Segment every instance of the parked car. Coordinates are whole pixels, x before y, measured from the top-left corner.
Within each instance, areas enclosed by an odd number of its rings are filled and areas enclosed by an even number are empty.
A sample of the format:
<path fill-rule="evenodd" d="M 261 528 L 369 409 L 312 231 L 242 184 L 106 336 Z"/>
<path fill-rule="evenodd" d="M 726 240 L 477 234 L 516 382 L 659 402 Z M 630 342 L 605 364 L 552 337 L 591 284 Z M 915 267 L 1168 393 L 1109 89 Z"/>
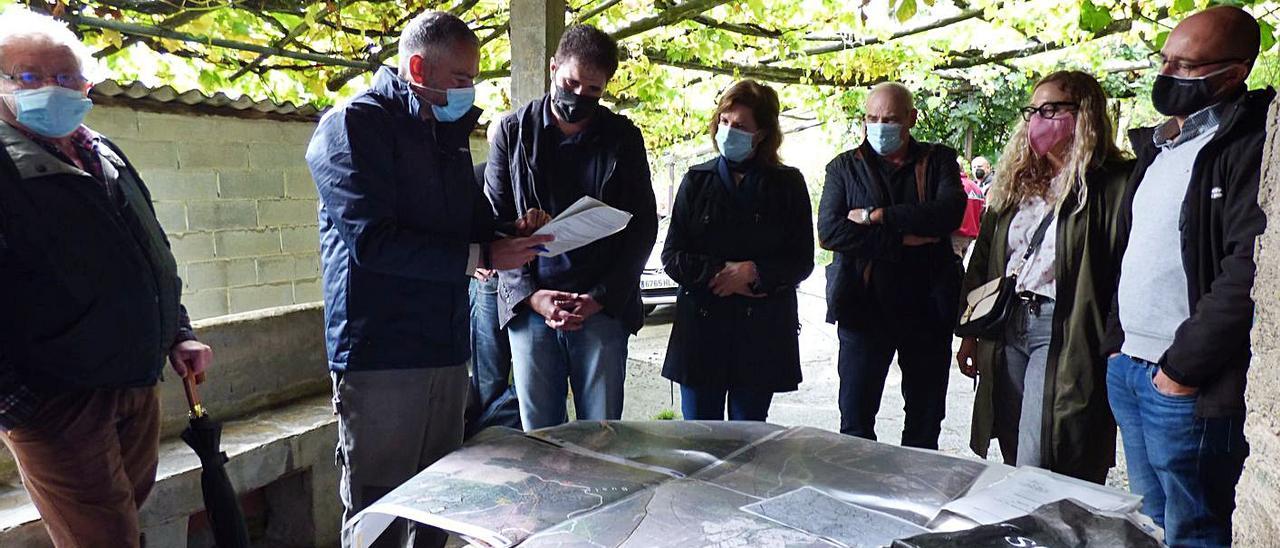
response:
<path fill-rule="evenodd" d="M 640 286 L 642 301 L 646 315 L 651 313 L 660 305 L 675 304 L 679 285 L 665 273 L 661 257 L 662 249 L 664 245 L 670 223 L 669 218 L 664 218 L 659 221 L 658 232 L 656 242 L 640 279 Z"/>

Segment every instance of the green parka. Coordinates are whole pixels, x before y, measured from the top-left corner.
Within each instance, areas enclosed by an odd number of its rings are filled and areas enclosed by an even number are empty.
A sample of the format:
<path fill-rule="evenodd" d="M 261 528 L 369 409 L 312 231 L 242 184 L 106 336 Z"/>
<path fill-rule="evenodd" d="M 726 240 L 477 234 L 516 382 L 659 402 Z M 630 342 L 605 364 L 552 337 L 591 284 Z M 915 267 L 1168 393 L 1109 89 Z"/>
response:
<path fill-rule="evenodd" d="M 1085 206 L 1077 211 L 1080 195 L 1073 190 L 1060 208 L 1056 234 L 1055 278 L 1057 295 L 1047 365 L 1042 430 L 1042 468 L 1101 484 L 1115 461 L 1116 428 L 1106 393 L 1106 362 L 1102 342 L 1119 272 L 1116 223 L 1124 191 L 1134 163 L 1130 161 L 1113 161 L 1087 173 Z M 988 210 L 983 217 L 980 231 L 964 280 L 964 293 L 1005 274 L 1008 259 L 1008 230 L 1017 208 L 1010 207 L 1003 211 Z M 994 435 L 996 378 L 1004 372 L 1004 346 L 1002 342 L 979 340 L 974 358 L 980 374 L 974 408 L 970 448 L 985 458 Z"/>

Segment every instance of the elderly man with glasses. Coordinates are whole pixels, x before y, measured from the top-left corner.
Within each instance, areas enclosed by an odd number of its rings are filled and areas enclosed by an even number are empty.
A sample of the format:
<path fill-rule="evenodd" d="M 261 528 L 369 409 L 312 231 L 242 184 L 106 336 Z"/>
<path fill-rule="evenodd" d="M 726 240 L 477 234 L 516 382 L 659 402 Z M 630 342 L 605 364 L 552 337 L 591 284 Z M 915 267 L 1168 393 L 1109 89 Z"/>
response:
<path fill-rule="evenodd" d="M 156 387 L 167 355 L 178 375 L 200 377 L 212 358 L 209 347 L 196 341 L 180 299 L 181 285 L 166 236 L 156 219 L 146 187 L 118 147 L 82 124 L 92 104 L 87 97 L 90 84 L 83 74 L 94 60 L 71 32 L 55 20 L 12 7 L 0 16 L 0 215 L 0 411 L 0 436 L 18 462 L 24 483 L 56 546 L 140 546 L 138 511 L 154 483 L 158 457 L 159 414 Z"/>
<path fill-rule="evenodd" d="M 1233 6 L 1207 9 L 1182 21 L 1170 34 L 1157 60 L 1159 72 L 1151 93 L 1155 108 L 1171 118 L 1158 127 L 1135 130 L 1130 134 L 1138 164 L 1117 221 L 1124 257 L 1109 337 L 1108 397 L 1124 442 L 1131 490 L 1143 496 L 1143 510 L 1165 529 L 1170 546 L 1229 546 L 1235 487 L 1249 449 L 1243 433 L 1245 380 L 1251 356 L 1250 333 L 1253 315 L 1254 245 L 1266 222 L 1257 200 L 1268 107 L 1275 95 L 1273 89 L 1248 91 L 1246 83 L 1260 48 L 1260 25 L 1246 12 Z"/>

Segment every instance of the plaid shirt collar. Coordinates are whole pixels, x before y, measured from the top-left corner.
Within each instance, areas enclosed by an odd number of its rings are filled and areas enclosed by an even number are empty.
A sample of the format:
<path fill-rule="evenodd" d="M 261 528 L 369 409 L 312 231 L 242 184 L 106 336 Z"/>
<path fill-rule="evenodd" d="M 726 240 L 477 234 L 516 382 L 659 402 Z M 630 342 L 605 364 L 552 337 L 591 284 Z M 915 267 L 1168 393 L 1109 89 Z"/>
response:
<path fill-rule="evenodd" d="M 87 126 L 81 125 L 68 136 L 70 142 L 86 172 L 101 182 L 105 182 L 102 159 L 98 151 L 99 135 L 91 130 Z M 25 136 L 59 159 L 75 165 L 64 153 L 54 140 L 34 133 L 15 125 L 14 127 Z"/>
<path fill-rule="evenodd" d="M 1219 103 L 1203 109 L 1187 117 L 1181 128 L 1178 127 L 1176 120 L 1170 119 L 1157 128 L 1153 136 L 1153 141 L 1156 146 L 1163 149 L 1171 149 L 1206 133 L 1211 133 L 1217 130 L 1221 122 L 1221 118 L 1225 104 Z"/>

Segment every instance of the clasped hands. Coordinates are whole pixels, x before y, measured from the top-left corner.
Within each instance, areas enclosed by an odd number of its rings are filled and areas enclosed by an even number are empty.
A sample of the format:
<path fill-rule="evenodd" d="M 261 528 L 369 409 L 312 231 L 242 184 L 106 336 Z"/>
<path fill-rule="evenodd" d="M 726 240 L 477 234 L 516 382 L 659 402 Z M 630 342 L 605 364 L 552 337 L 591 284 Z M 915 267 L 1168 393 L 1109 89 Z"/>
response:
<path fill-rule="evenodd" d="M 528 303 L 531 309 L 543 317 L 546 324 L 551 328 L 562 331 L 576 331 L 582 329 L 583 325 L 588 318 L 600 312 L 604 307 L 589 294 L 584 294 L 542 289 L 534 292 L 528 299 Z"/>
<path fill-rule="evenodd" d="M 718 297 L 727 297 L 735 294 L 753 298 L 760 298 L 766 296 L 763 294 L 756 294 L 751 287 L 756 284 L 759 278 L 755 263 L 751 261 L 744 261 L 740 262 L 728 261 L 712 279 L 708 285 L 709 290 Z"/>
<path fill-rule="evenodd" d="M 849 211 L 847 215 L 848 220 L 855 223 L 866 226 L 883 223 L 883 208 L 875 208 L 868 214 L 864 213 L 867 208 L 856 208 Z M 904 246 L 913 247 L 936 243 L 940 241 L 939 237 L 920 236 L 912 234 L 904 234 L 902 242 Z"/>

